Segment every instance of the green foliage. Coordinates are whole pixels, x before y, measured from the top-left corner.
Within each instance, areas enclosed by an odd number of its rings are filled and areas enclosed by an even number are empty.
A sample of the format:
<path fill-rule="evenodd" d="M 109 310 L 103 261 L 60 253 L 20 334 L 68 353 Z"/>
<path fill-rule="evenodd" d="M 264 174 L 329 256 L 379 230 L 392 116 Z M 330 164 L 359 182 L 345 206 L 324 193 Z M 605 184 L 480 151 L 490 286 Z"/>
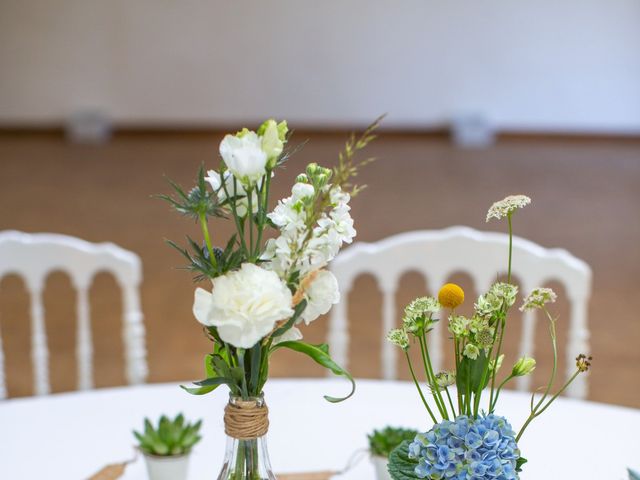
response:
<path fill-rule="evenodd" d="M 516 461 L 516 470 L 517 472 L 521 472 L 522 470 L 522 466 L 529 461 L 527 459 L 523 457 L 519 457 Z"/>
<path fill-rule="evenodd" d="M 409 458 L 408 453 L 409 445 L 412 441 L 406 440 L 393 450 L 389 456 L 389 461 L 388 470 L 393 480 L 414 480 L 418 478 L 415 473 L 415 468 L 418 462 Z"/>
<path fill-rule="evenodd" d="M 197 185 L 188 192 L 185 192 L 181 185 L 169 179 L 168 181 L 174 191 L 174 196 L 162 194 L 157 197 L 168 202 L 176 211 L 183 215 L 191 217 L 195 220 L 200 220 L 203 216 L 210 217 L 225 217 L 225 211 L 219 203 L 217 196 L 206 184 L 204 167 L 202 164 L 198 173 Z"/>
<path fill-rule="evenodd" d="M 337 403 L 345 400 L 351 397 L 355 391 L 355 382 L 352 376 L 345 370 L 333 361 L 329 354 L 329 347 L 325 344 L 314 345 L 306 343 L 302 341 L 287 341 L 276 344 L 272 349 L 272 351 L 282 348 L 287 348 L 304 354 L 308 356 L 320 365 L 328 369 L 337 375 L 347 378 L 351 383 L 352 390 L 346 397 L 334 397 L 326 395 L 323 398 L 332 403 Z"/>
<path fill-rule="evenodd" d="M 383 430 L 374 430 L 373 433 L 368 435 L 369 449 L 372 454 L 388 458 L 391 452 L 405 440 L 412 441 L 418 433 L 417 430 L 386 426 Z"/>
<path fill-rule="evenodd" d="M 155 429 L 149 420 L 145 417 L 144 424 L 144 429 L 143 434 L 133 430 L 134 437 L 138 440 L 140 450 L 148 454 L 162 456 L 175 456 L 189 453 L 192 447 L 202 439 L 199 433 L 201 427 L 202 421 L 200 420 L 194 424 L 186 422 L 183 415 L 179 414 L 172 421 L 164 415 L 159 418 L 158 425 Z"/>

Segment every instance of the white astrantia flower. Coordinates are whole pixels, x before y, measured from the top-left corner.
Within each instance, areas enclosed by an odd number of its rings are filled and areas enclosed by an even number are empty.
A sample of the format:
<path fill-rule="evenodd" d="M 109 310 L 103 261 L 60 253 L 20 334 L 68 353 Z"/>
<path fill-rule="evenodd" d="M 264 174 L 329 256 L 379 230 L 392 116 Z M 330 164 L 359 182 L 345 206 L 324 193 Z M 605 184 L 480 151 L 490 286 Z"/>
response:
<path fill-rule="evenodd" d="M 231 174 L 247 187 L 252 187 L 265 175 L 268 158 L 267 154 L 262 149 L 262 145 L 261 138 L 254 132 L 245 129 L 241 132 L 235 135 L 226 135 L 220 145 L 220 153 L 225 163 Z"/>
<path fill-rule="evenodd" d="M 239 270 L 231 272 L 213 279 L 213 289 L 211 293 L 201 288 L 196 289 L 193 313 L 197 320 L 204 325 L 216 327 L 222 340 L 238 348 L 250 348 L 272 331 L 278 321 L 289 318 L 293 315 L 291 292 L 276 273 L 250 263 L 244 263 Z"/>
<path fill-rule="evenodd" d="M 330 310 L 332 306 L 340 301 L 340 294 L 336 277 L 329 270 L 321 270 L 316 276 L 307 288 L 305 292 L 305 297 L 307 304 L 300 317 L 307 325 L 318 318 L 320 316 L 325 314 Z"/>
<path fill-rule="evenodd" d="M 404 329 L 393 329 L 388 332 L 386 339 L 393 344 L 405 350 L 409 348 L 409 339 L 407 333 Z"/>
<path fill-rule="evenodd" d="M 232 198 L 235 194 L 236 200 L 236 211 L 239 217 L 246 217 L 248 210 L 248 199 L 244 188 L 241 182 L 236 181 L 234 186 L 234 177 L 229 171 L 225 171 L 223 175 L 225 180 L 224 189 L 223 187 L 220 174 L 214 170 L 209 170 L 205 179 L 216 193 L 219 201 L 224 202 L 227 198 L 227 191 Z M 252 189 L 252 212 L 255 214 L 258 210 L 258 204 L 257 189 Z M 260 187 L 261 183 L 258 183 L 258 188 Z"/>
<path fill-rule="evenodd" d="M 541 308 L 547 303 L 553 303 L 557 300 L 557 296 L 553 290 L 549 288 L 535 288 L 523 301 L 523 303 L 519 310 L 522 312 Z"/>
<path fill-rule="evenodd" d="M 509 215 L 518 209 L 522 208 L 531 203 L 531 199 L 524 195 L 510 195 L 499 201 L 494 203 L 489 209 L 486 218 L 486 223 L 492 218 L 500 219 Z"/>

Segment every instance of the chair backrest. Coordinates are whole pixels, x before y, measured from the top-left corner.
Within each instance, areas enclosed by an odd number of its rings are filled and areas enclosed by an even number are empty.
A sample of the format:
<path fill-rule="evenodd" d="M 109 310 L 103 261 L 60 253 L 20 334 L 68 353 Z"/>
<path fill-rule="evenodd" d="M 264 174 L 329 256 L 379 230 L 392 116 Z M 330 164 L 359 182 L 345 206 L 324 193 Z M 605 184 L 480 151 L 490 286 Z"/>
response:
<path fill-rule="evenodd" d="M 383 310 L 382 314 L 384 334 L 396 325 L 395 295 L 400 278 L 406 271 L 416 271 L 423 275 L 432 288 L 439 288 L 454 272 L 464 272 L 471 276 L 476 292 L 486 292 L 496 279 L 496 274 L 505 270 L 508 234 L 477 231 L 467 227 L 453 227 L 441 230 L 408 232 L 396 235 L 374 243 L 357 243 L 348 248 L 333 261 L 330 268 L 337 278 L 344 299 L 360 274 L 370 274 L 375 278 L 382 292 Z M 564 287 L 571 305 L 567 355 L 567 375 L 573 374 L 575 367 L 575 358 L 579 353 L 588 351 L 587 307 L 591 289 L 591 270 L 587 264 L 561 249 L 546 249 L 520 237 L 513 237 L 513 273 L 520 281 L 521 291 L 526 294 L 535 288 L 553 280 L 559 281 Z M 349 341 L 346 300 L 333 307 L 331 312 L 329 332 L 329 342 L 334 360 L 346 366 Z M 535 312 L 528 312 L 523 315 L 523 328 L 519 351 L 523 355 L 533 355 Z M 397 374 L 397 349 L 388 342 L 382 340 L 382 370 L 384 379 L 395 379 Z M 430 335 L 430 353 L 435 369 L 441 368 L 442 358 L 441 335 Z M 585 399 L 587 392 L 586 377 L 582 375 L 568 388 L 567 395 Z M 518 390 L 529 390 L 531 376 L 518 377 Z"/>
<path fill-rule="evenodd" d="M 122 290 L 124 320 L 122 330 L 125 353 L 127 381 L 131 384 L 144 383 L 147 373 L 145 335 L 139 295 L 139 288 L 142 276 L 140 257 L 111 243 L 94 244 L 71 236 L 44 233 L 32 234 L 15 231 L 0 232 L 0 278 L 9 274 L 15 274 L 23 278 L 30 295 L 31 330 L 31 355 L 34 371 L 34 394 L 39 395 L 49 394 L 50 390 L 47 341 L 44 317 L 43 292 L 47 276 L 54 271 L 62 271 L 69 275 L 72 285 L 77 291 L 77 330 L 76 353 L 78 368 L 77 389 L 84 390 L 93 388 L 93 345 L 90 324 L 89 289 L 95 274 L 105 271 L 112 274 Z M 4 357 L 0 337 L 0 400 L 7 395 L 4 371 Z"/>

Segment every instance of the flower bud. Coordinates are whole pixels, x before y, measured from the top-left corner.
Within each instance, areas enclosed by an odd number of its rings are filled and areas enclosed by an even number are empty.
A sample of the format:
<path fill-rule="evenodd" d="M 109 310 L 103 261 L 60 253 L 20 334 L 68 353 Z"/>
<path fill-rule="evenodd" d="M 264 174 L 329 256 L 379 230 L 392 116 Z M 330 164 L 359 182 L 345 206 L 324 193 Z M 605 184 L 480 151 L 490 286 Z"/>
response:
<path fill-rule="evenodd" d="M 447 371 L 443 371 L 435 374 L 435 381 L 436 385 L 440 388 L 445 388 L 454 384 L 456 380 L 455 373 Z"/>
<path fill-rule="evenodd" d="M 525 376 L 530 374 L 534 370 L 536 366 L 536 362 L 534 358 L 528 357 L 521 357 L 516 363 L 513 368 L 512 372 L 512 376 Z"/>
<path fill-rule="evenodd" d="M 309 178 L 313 178 L 318 170 L 319 167 L 318 167 L 317 163 L 313 162 L 314 163 L 310 163 L 306 168 L 306 173 Z"/>
<path fill-rule="evenodd" d="M 296 178 L 296 183 L 309 183 L 308 176 L 307 178 L 306 174 L 299 174 Z"/>

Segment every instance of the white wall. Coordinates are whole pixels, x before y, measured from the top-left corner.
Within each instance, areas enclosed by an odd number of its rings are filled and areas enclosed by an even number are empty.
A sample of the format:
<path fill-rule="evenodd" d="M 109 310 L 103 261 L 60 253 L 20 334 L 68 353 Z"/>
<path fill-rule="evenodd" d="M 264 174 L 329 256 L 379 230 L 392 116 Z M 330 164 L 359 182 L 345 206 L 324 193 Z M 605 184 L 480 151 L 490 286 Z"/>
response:
<path fill-rule="evenodd" d="M 270 116 L 285 117 L 297 126 L 326 126 L 364 124 L 382 112 L 389 112 L 388 125 L 426 127 L 442 123 L 457 112 L 482 111 L 499 127 L 510 130 L 640 132 L 640 0 L 483 0 L 258 0 L 0 0 L 0 123 L 57 123 L 76 109 L 95 106 L 104 108 L 120 124 L 189 124 L 218 125 L 254 121 Z"/>

